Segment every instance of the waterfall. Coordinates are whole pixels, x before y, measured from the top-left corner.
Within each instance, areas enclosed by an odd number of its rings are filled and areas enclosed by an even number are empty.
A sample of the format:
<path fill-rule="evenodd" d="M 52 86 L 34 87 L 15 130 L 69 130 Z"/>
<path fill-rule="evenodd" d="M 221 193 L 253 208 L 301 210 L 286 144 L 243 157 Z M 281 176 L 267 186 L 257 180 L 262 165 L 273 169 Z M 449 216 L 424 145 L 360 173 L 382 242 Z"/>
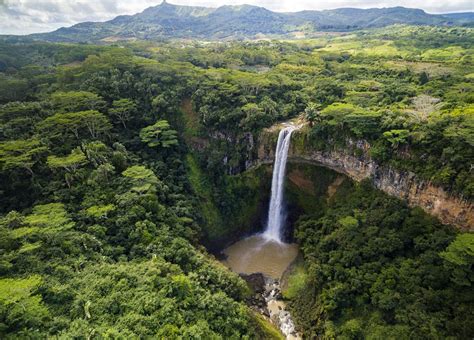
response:
<path fill-rule="evenodd" d="M 292 132 L 297 128 L 294 126 L 288 126 L 280 131 L 275 152 L 275 158 L 272 179 L 271 195 L 267 225 L 263 235 L 266 239 L 278 242 L 281 242 L 282 228 L 286 217 L 286 213 L 283 205 L 286 163 L 287 162 L 288 152 Z"/>

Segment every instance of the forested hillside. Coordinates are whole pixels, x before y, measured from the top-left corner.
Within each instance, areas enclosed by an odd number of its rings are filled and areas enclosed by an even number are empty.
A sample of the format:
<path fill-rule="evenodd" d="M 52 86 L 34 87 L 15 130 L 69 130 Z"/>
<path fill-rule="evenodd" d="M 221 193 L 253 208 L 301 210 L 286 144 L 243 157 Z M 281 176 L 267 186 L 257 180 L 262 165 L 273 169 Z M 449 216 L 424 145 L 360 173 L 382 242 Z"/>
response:
<path fill-rule="evenodd" d="M 245 282 L 210 256 L 204 245 L 215 250 L 237 236 L 257 229 L 264 177 L 259 170 L 244 172 L 252 160 L 259 131 L 276 123 L 302 115 L 311 127 L 311 143 L 320 148 L 344 144 L 348 137 L 370 141 L 374 159 L 439 185 L 451 193 L 472 202 L 474 195 L 474 95 L 473 30 L 469 28 L 397 26 L 309 40 L 212 43 L 138 42 L 104 46 L 48 43 L 6 38 L 0 42 L 0 332 L 2 338 L 46 337 L 83 338 L 121 337 L 196 338 L 279 338 L 272 326 L 249 310 L 244 301 L 251 294 Z M 288 296 L 293 303 L 297 324 L 307 336 L 323 336 L 415 338 L 472 338 L 472 268 L 474 248 L 472 233 L 463 234 L 362 184 L 348 187 L 317 212 L 301 217 L 295 233 L 305 258 Z M 373 327 L 365 333 L 362 327 L 368 320 Z"/>
<path fill-rule="evenodd" d="M 352 186 L 346 183 L 329 201 L 327 205 L 301 217 L 296 224 L 296 237 L 300 241 L 306 262 L 296 269 L 290 280 L 290 286 L 285 295 L 291 300 L 293 313 L 308 337 L 364 339 L 399 339 L 454 338 L 463 339 L 472 337 L 473 331 L 470 321 L 473 316 L 472 267 L 474 238 L 472 233 L 457 234 L 419 209 L 410 209 L 397 200 L 374 190 L 368 182 Z"/>
<path fill-rule="evenodd" d="M 186 147 L 166 119 L 175 120 L 180 97 L 187 92 L 179 85 L 186 75 L 156 61 L 135 56 L 131 49 L 32 44 L 27 46 L 2 45 L 3 54 L 23 55 L 25 59 L 4 59 L 2 92 L 0 157 L 1 171 L 1 249 L 0 311 L 2 336 L 41 337 L 56 335 L 62 337 L 148 337 L 173 338 L 179 336 L 191 338 L 248 337 L 261 333 L 263 339 L 267 337 L 255 317 L 240 301 L 249 293 L 243 281 L 207 255 L 197 244 L 201 234 L 196 201 L 189 184 L 184 158 Z"/>
<path fill-rule="evenodd" d="M 248 38 L 252 39 L 265 37 L 278 38 L 309 36 L 320 36 L 322 32 L 344 32 L 370 28 L 384 27 L 397 24 L 445 26 L 472 26 L 474 22 L 472 12 L 441 15 L 429 14 L 420 9 L 398 7 L 362 9 L 358 8 L 344 8 L 320 11 L 308 10 L 288 13 L 274 12 L 262 7 L 247 5 L 230 6 L 226 5 L 216 8 L 185 6 L 176 5 L 163 1 L 160 5 L 148 8 L 134 15 L 123 15 L 106 22 L 85 22 L 69 27 L 63 27 L 53 32 L 31 35 L 36 39 L 59 42 L 110 42 L 139 39 L 146 40 L 179 39 L 228 40 Z"/>

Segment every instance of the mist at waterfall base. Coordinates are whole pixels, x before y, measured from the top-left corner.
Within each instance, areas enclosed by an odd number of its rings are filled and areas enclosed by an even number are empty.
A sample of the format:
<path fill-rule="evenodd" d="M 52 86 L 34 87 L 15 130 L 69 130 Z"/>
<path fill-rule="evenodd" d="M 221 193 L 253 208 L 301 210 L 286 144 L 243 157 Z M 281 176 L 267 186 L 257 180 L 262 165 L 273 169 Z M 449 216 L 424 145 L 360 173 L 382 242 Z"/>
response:
<path fill-rule="evenodd" d="M 290 125 L 282 129 L 279 134 L 277 145 L 275 152 L 275 158 L 273 169 L 271 191 L 267 223 L 263 232 L 246 238 L 235 243 L 223 251 L 226 256 L 224 263 L 235 272 L 240 273 L 248 274 L 260 272 L 272 278 L 279 279 L 285 270 L 296 257 L 298 253 L 298 246 L 295 244 L 291 244 L 283 242 L 283 231 L 285 227 L 286 217 L 286 210 L 284 198 L 285 176 L 288 153 L 292 133 L 297 127 Z"/>

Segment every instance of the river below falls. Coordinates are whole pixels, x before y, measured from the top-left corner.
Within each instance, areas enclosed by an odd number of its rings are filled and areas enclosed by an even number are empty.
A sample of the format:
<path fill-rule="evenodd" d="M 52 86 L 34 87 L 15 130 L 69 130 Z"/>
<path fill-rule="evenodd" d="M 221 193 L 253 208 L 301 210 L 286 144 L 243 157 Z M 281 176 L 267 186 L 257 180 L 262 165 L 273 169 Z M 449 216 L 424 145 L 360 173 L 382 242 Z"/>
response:
<path fill-rule="evenodd" d="M 271 195 L 269 205 L 268 219 L 264 233 L 245 238 L 235 243 L 224 250 L 225 259 L 223 263 L 233 271 L 241 275 L 251 288 L 254 296 L 249 298 L 247 302 L 251 308 L 269 319 L 281 332 L 287 340 L 301 339 L 301 335 L 297 331 L 294 323 L 283 299 L 281 288 L 281 280 L 284 272 L 296 258 L 298 254 L 298 244 L 288 244 L 281 242 L 281 236 L 284 229 L 286 216 L 284 197 L 285 178 L 286 165 L 292 132 L 299 128 L 292 124 L 287 124 L 280 130 L 276 147 L 272 178 Z"/>
<path fill-rule="evenodd" d="M 252 275 L 260 275 L 262 281 L 259 288 L 256 289 L 256 295 L 251 299 L 249 304 L 253 309 L 261 314 L 278 327 L 287 340 L 302 340 L 301 336 L 297 331 L 294 323 L 284 301 L 283 302 L 281 291 L 281 279 L 284 272 L 297 257 L 299 249 L 297 244 L 292 244 L 282 243 L 267 239 L 262 235 L 255 235 L 238 241 L 222 251 L 226 258 L 222 262 L 233 271 L 240 274 Z M 243 275 L 244 279 L 249 280 Z"/>
<path fill-rule="evenodd" d="M 255 235 L 238 241 L 227 248 L 222 252 L 227 256 L 223 263 L 236 273 L 248 274 L 257 273 L 261 273 L 274 279 L 280 279 L 283 273 L 298 255 L 298 248 L 297 244 L 290 244 L 277 242 L 268 240 L 261 235 Z"/>

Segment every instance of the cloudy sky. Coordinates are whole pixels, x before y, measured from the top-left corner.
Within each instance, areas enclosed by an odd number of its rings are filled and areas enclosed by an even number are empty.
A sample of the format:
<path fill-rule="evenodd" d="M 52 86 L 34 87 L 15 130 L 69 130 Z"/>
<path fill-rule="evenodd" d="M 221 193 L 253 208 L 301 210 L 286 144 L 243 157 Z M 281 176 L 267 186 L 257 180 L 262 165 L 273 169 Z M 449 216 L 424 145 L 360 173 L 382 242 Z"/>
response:
<path fill-rule="evenodd" d="M 63 26 L 70 26 L 76 23 L 86 21 L 103 21 L 111 19 L 120 14 L 133 14 L 139 12 L 148 7 L 159 4 L 162 0 L 0 0 L 0 34 L 25 34 L 50 31 Z M 217 7 L 225 4 L 234 5 L 246 3 L 265 7 L 275 11 L 296 11 L 308 9 L 318 10 L 345 7 L 357 7 L 361 8 L 402 6 L 416 8 L 421 8 L 430 13 L 442 13 L 451 12 L 474 11 L 474 0 L 386 0 L 382 1 L 368 0 L 241 0 L 168 0 L 168 2 L 183 5 L 195 5 L 213 7 Z"/>

